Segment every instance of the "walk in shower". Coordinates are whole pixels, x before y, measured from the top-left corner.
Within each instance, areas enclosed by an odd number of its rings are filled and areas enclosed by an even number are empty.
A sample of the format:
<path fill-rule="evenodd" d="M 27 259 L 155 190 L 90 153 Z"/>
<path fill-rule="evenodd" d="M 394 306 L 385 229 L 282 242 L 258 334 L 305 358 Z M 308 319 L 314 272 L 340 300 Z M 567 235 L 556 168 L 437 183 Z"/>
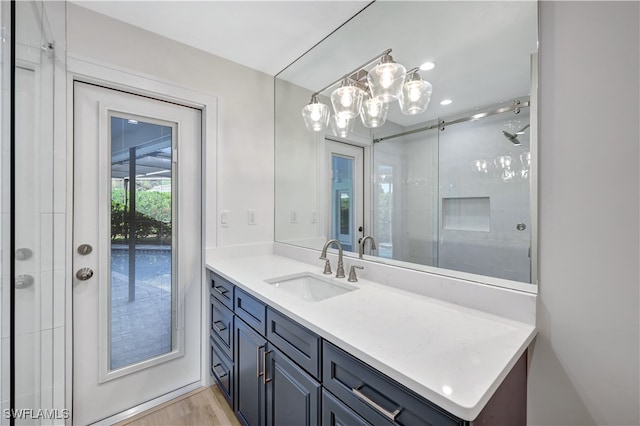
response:
<path fill-rule="evenodd" d="M 64 408 L 64 322 L 66 187 L 65 161 L 66 143 L 54 118 L 56 109 L 64 106 L 64 100 L 55 96 L 56 79 L 64 81 L 64 41 L 57 47 L 55 34 L 64 34 L 64 6 L 43 2 L 1 2 L 2 33 L 2 152 L 1 161 L 2 197 L 2 226 L 0 230 L 2 249 L 0 272 L 2 277 L 1 306 L 2 336 L 1 373 L 2 424 L 10 424 L 12 417 L 15 424 L 61 424 L 69 414 Z M 55 10 L 57 27 L 51 24 L 49 12 Z"/>
<path fill-rule="evenodd" d="M 523 98 L 512 106 L 488 107 L 478 112 L 440 120 L 411 129 L 374 138 L 373 159 L 373 235 L 378 243 L 378 256 L 418 264 L 530 283 L 530 169 L 531 163 L 528 101 Z"/>

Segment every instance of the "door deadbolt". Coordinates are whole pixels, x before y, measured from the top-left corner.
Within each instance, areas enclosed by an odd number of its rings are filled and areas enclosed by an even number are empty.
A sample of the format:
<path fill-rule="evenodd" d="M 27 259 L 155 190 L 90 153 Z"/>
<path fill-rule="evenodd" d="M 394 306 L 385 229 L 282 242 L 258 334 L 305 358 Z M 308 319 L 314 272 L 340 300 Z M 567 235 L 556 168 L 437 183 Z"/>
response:
<path fill-rule="evenodd" d="M 82 244 L 77 248 L 77 252 L 81 255 L 87 255 L 91 253 L 93 249 L 91 245 L 87 244 Z"/>
<path fill-rule="evenodd" d="M 80 269 L 76 272 L 76 278 L 81 281 L 85 281 L 91 278 L 94 274 L 93 270 L 90 268 L 85 267 Z"/>
<path fill-rule="evenodd" d="M 519 231 L 524 231 L 526 228 L 526 224 L 522 223 L 518 223 L 516 226 L 516 229 Z"/>

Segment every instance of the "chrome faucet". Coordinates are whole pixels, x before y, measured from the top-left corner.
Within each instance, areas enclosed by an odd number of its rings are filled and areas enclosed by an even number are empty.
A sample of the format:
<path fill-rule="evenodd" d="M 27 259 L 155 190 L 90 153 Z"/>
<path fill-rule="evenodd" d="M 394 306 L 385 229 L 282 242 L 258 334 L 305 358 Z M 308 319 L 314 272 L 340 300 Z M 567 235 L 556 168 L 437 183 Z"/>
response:
<path fill-rule="evenodd" d="M 330 239 L 324 244 L 321 255 L 318 259 L 326 260 L 325 265 L 324 274 L 332 274 L 331 270 L 330 263 L 327 257 L 327 251 L 330 245 L 335 243 L 338 248 L 338 261 L 336 274 L 336 278 L 344 278 L 345 276 L 344 268 L 343 263 L 343 249 L 341 244 L 338 240 L 334 239 Z"/>
<path fill-rule="evenodd" d="M 376 250 L 377 248 L 375 241 L 372 236 L 366 236 L 360 240 L 359 245 L 359 258 L 362 259 L 363 257 L 364 251 L 364 247 L 367 240 L 371 240 L 371 250 Z"/>

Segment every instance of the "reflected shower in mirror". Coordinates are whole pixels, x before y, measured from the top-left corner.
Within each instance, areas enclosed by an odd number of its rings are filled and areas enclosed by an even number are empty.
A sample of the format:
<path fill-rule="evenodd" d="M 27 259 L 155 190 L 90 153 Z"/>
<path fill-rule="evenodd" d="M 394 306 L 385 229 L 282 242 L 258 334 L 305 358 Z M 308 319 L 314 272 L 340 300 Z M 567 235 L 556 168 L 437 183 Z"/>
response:
<path fill-rule="evenodd" d="M 358 241 L 369 234 L 376 240 L 376 251 L 368 248 L 365 259 L 486 283 L 535 292 L 536 274 L 536 212 L 537 6 L 536 1 L 502 2 L 399 2 L 374 2 L 275 77 L 275 229 L 276 241 L 319 250 L 329 238 L 344 240 L 348 252 L 358 254 Z M 356 149 L 363 160 L 361 168 L 346 180 L 334 152 L 349 152 Z M 404 65 L 405 73 L 376 79 L 379 65 L 388 65 L 391 50 L 393 61 Z M 364 107 L 367 100 L 381 103 L 373 110 L 385 115 L 377 122 L 372 121 L 372 112 Z M 362 106 L 347 118 L 340 104 L 357 102 Z M 397 97 L 380 93 L 377 84 L 398 87 Z M 310 104 L 323 114 L 316 116 L 307 111 Z M 358 175 L 364 176 L 362 184 L 355 184 Z M 308 126 L 316 117 L 323 123 Z M 410 104 L 414 98 L 423 104 Z"/>

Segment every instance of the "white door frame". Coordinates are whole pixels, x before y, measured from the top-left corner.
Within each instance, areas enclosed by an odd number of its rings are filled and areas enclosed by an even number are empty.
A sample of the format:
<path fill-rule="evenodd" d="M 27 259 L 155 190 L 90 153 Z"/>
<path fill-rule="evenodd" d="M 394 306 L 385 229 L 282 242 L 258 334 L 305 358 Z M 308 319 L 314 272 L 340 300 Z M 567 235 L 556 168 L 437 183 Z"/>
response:
<path fill-rule="evenodd" d="M 367 174 L 367 147 L 328 137 L 324 141 L 324 174 L 323 192 L 325 195 L 323 204 L 327 205 L 326 211 L 328 212 L 325 218 L 326 222 L 325 226 L 327 230 L 327 238 L 332 238 L 333 231 L 332 226 L 332 221 L 333 211 L 330 212 L 333 201 L 333 197 L 330 172 L 332 169 L 332 154 L 336 153 L 347 158 L 352 157 L 354 160 L 355 173 L 354 177 L 353 188 L 355 193 L 350 195 L 354 201 L 353 205 L 355 212 L 355 221 L 352 225 L 351 231 L 354 236 L 354 243 L 351 251 L 357 252 L 358 239 L 364 237 L 368 233 L 366 194 L 367 196 L 367 185 L 365 177 Z M 364 226 L 364 232 L 358 231 L 359 226 Z"/>
<path fill-rule="evenodd" d="M 100 85 L 114 89 L 176 103 L 202 110 L 202 214 L 203 245 L 201 257 L 204 262 L 204 249 L 217 246 L 217 235 L 216 222 L 218 184 L 217 177 L 217 107 L 218 100 L 216 96 L 191 89 L 178 86 L 168 81 L 161 80 L 155 77 L 100 63 L 90 59 L 70 55 L 67 59 L 67 128 L 73 129 L 73 81 L 79 81 Z M 73 367 L 72 286 L 67 285 L 65 289 L 65 406 L 71 407 L 73 399 Z M 66 217 L 66 253 L 71 253 L 73 249 L 73 157 L 73 135 L 70 131 L 67 137 L 66 156 L 67 162 L 66 189 L 66 211 L 70 212 Z M 133 408 L 111 418 L 114 422 L 131 416 L 192 390 L 192 388 L 183 388 L 161 398 Z M 208 386 L 212 381 L 208 373 L 208 335 L 201 333 L 201 380 L 197 386 Z M 203 323 L 208 323 L 209 308 L 208 287 L 202 285 L 201 308 Z M 65 272 L 67 277 L 73 277 L 73 256 L 66 256 Z M 202 283 L 206 280 L 204 263 L 202 267 Z M 67 424 L 71 424 L 71 419 L 67 419 Z"/>

